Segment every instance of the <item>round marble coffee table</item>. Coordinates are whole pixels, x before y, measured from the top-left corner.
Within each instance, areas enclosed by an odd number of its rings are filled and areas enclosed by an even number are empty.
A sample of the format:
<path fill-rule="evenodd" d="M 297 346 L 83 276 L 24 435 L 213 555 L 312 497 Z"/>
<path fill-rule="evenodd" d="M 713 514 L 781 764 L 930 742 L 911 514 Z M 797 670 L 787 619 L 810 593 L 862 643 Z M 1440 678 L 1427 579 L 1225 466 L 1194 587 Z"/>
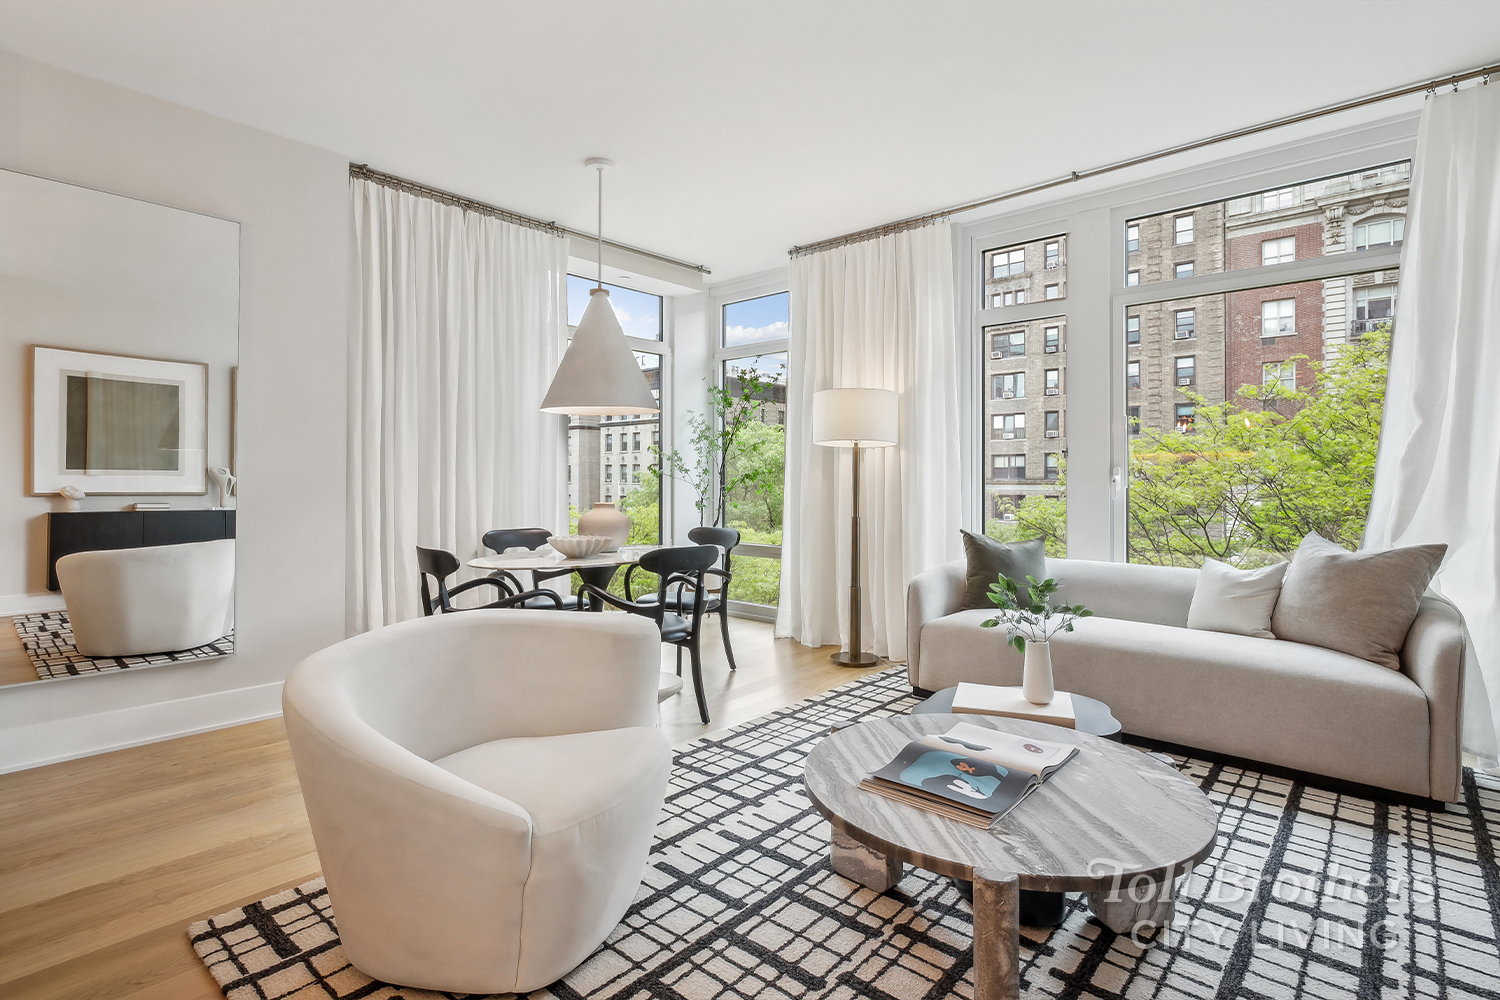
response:
<path fill-rule="evenodd" d="M 1088 891 L 1094 914 L 1118 933 L 1152 928 L 1171 922 L 1175 881 L 1209 856 L 1215 841 L 1218 813 L 1200 789 L 1173 769 L 1140 752 L 1091 734 L 1026 721 L 985 716 L 919 715 L 876 720 L 839 729 L 819 743 L 806 759 L 805 782 L 810 799 L 833 826 L 832 863 L 838 873 L 881 893 L 899 881 L 907 864 L 973 883 L 975 1000 L 1019 997 L 1019 894 L 1022 889 L 1047 892 Z M 921 735 L 944 732 L 962 721 L 1032 738 L 1075 741 L 1081 751 L 992 830 L 981 830 L 858 788 L 860 781 Z"/>

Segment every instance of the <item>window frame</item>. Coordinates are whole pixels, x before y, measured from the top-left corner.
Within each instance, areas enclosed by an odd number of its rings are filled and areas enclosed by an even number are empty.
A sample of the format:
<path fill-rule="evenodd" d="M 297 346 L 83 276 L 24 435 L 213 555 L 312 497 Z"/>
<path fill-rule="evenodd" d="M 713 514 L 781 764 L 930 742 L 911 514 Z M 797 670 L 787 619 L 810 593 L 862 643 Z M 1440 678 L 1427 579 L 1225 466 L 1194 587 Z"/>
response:
<path fill-rule="evenodd" d="M 1310 179 L 1353 173 L 1414 158 L 1421 106 L 1415 98 L 1404 110 L 1381 118 L 1299 137 L 1280 130 L 1264 133 L 1250 150 L 1210 159 L 1173 158 L 1151 175 L 1122 181 L 1114 174 L 1069 185 L 1065 198 L 1046 191 L 1011 199 L 1002 213 L 955 223 L 955 296 L 958 303 L 978 302 L 985 285 L 985 253 L 992 248 L 1034 242 L 1066 231 L 1070 242 L 1068 298 L 1002 310 L 960 306 L 961 442 L 963 521 L 970 530 L 983 531 L 987 501 L 983 423 L 988 389 L 980 352 L 985 327 L 1056 316 L 1072 329 L 1069 335 L 1069 411 L 1082 427 L 1102 430 L 1070 435 L 1066 489 L 1068 554 L 1075 558 L 1123 561 L 1126 556 L 1126 489 L 1130 439 L 1124 372 L 1129 346 L 1125 341 L 1126 311 L 1169 301 L 1400 268 L 1400 247 L 1344 252 L 1262 267 L 1200 274 L 1174 283 L 1126 284 L 1131 255 L 1125 245 L 1126 226 L 1137 220 L 1307 183 Z"/>

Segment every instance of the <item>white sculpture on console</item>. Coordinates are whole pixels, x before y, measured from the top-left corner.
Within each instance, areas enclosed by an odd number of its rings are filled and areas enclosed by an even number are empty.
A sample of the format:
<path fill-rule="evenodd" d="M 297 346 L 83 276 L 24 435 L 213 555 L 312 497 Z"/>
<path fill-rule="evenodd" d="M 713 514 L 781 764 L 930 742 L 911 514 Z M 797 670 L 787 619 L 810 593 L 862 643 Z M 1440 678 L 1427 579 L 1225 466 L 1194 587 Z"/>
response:
<path fill-rule="evenodd" d="M 219 489 L 219 508 L 227 507 L 227 496 L 234 494 L 237 483 L 237 478 L 231 474 L 227 468 L 221 467 L 213 467 L 208 470 L 210 475 L 217 484 Z"/>
<path fill-rule="evenodd" d="M 59 490 L 59 495 L 65 498 L 65 511 L 70 512 L 77 512 L 81 509 L 79 501 L 88 495 L 77 486 L 69 485 Z"/>

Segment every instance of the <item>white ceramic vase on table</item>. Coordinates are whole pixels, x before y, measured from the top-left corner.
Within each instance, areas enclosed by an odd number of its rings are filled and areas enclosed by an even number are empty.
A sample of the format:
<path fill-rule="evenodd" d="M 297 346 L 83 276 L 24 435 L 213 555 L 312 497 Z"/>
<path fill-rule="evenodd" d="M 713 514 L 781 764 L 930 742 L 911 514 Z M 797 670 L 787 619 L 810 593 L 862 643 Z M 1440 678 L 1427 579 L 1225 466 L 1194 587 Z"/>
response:
<path fill-rule="evenodd" d="M 628 540 L 631 524 L 629 517 L 613 503 L 598 502 L 580 517 L 577 529 L 578 535 L 595 535 L 608 536 L 612 541 L 603 551 L 615 551 Z"/>
<path fill-rule="evenodd" d="M 1022 694 L 1031 703 L 1041 705 L 1050 704 L 1055 694 L 1049 642 L 1035 642 L 1027 640 L 1025 644 L 1023 671 Z"/>

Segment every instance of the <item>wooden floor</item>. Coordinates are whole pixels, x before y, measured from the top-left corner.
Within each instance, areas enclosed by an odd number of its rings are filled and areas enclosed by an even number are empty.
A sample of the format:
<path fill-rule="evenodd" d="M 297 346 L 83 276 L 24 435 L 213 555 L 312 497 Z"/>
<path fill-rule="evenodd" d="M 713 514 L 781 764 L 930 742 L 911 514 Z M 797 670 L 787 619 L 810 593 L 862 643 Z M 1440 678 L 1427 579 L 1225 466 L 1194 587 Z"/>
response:
<path fill-rule="evenodd" d="M 316 875 L 319 869 L 281 722 L 272 720 L 0 776 L 0 996 L 8 1000 L 108 1000 L 218 1000 L 222 995 L 190 948 L 185 931 L 190 921 L 247 903 Z M 736 724 L 853 680 L 864 673 L 829 663 L 828 652 L 774 639 L 767 624 L 736 619 L 730 623 L 740 669 L 731 674 L 717 641 L 705 653 L 705 685 L 714 724 L 701 726 L 691 688 L 663 705 L 663 725 L 674 743 Z"/>
<path fill-rule="evenodd" d="M 0 685 L 38 681 L 38 675 L 27 654 L 14 627 L 12 618 L 8 616 L 0 617 Z"/>

